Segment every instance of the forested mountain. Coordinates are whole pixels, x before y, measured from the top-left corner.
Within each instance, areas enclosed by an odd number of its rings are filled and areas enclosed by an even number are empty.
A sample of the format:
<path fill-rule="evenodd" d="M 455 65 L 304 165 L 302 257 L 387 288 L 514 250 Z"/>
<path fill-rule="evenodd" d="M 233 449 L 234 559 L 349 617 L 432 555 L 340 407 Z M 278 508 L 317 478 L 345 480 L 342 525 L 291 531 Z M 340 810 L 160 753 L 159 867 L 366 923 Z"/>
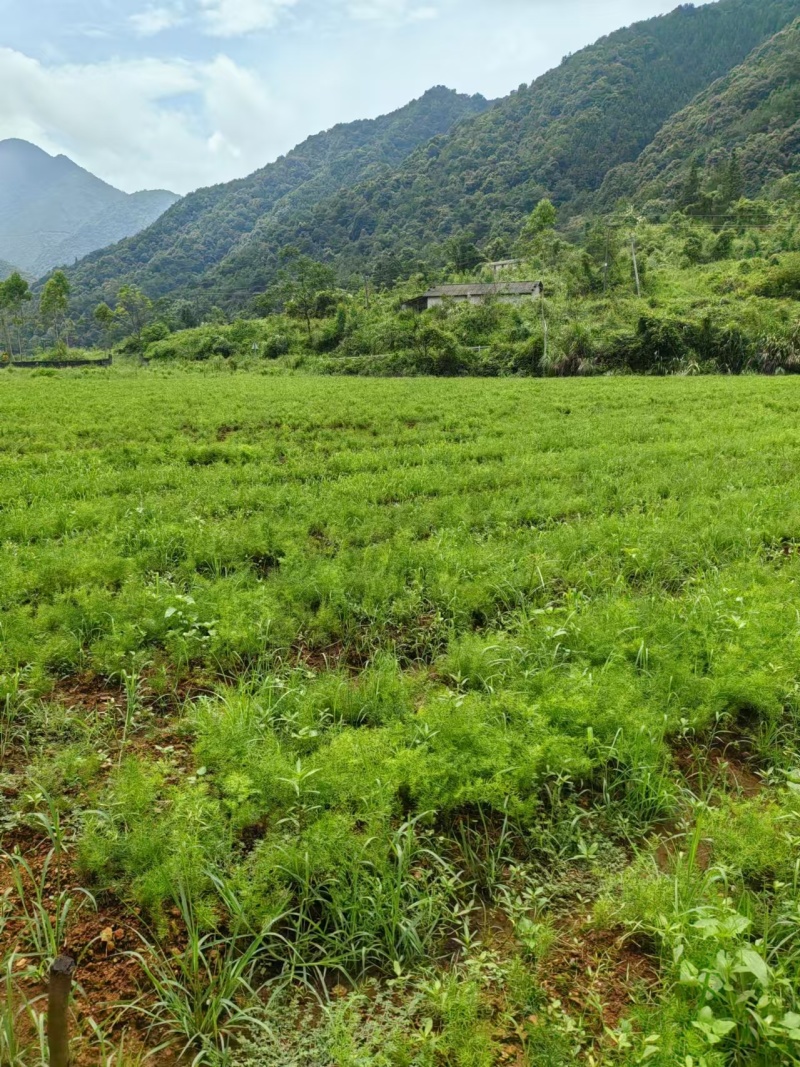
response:
<path fill-rule="evenodd" d="M 419 150 L 392 175 L 381 174 L 320 203 L 311 213 L 270 219 L 206 281 L 212 290 L 258 288 L 269 281 L 273 252 L 301 236 L 312 255 L 336 257 L 341 273 L 386 256 L 402 271 L 416 254 L 427 253 L 455 234 L 467 232 L 482 243 L 508 240 L 517 232 L 522 218 L 545 195 L 571 213 L 587 209 L 610 168 L 637 158 L 668 118 L 800 12 L 799 0 L 724 0 L 705 7 L 682 6 L 672 13 L 614 33 L 496 105 L 491 111 Z"/>
<path fill-rule="evenodd" d="M 97 250 L 134 235 L 145 229 L 161 216 L 178 199 L 175 194 L 159 191 L 141 191 L 127 196 L 125 200 L 92 217 L 73 234 L 52 251 L 56 264 L 70 264 Z"/>
<path fill-rule="evenodd" d="M 174 194 L 164 191 L 151 191 L 129 195 L 105 183 L 64 156 L 53 157 L 28 142 L 13 139 L 0 142 L 0 258 L 33 276 L 40 276 L 56 266 L 71 263 L 92 251 L 128 236 L 149 225 L 178 198 Z"/>
<path fill-rule="evenodd" d="M 692 4 L 609 35 L 488 109 L 472 104 L 480 113 L 445 132 L 420 129 L 417 117 L 409 111 L 402 151 L 368 151 L 330 166 L 329 135 L 321 135 L 253 178 L 190 196 L 139 238 L 88 259 L 71 276 L 82 313 L 101 300 L 112 298 L 114 287 L 132 280 L 150 295 L 189 296 L 202 305 L 238 306 L 273 281 L 281 248 L 291 245 L 334 265 L 345 282 L 368 268 L 381 283 L 409 273 L 419 261 L 443 262 L 447 240 L 467 235 L 501 257 L 519 232 L 522 220 L 544 195 L 554 199 L 564 217 L 595 209 L 603 181 L 614 168 L 635 162 L 669 120 L 800 15 L 800 0 L 724 0 L 696 8 Z M 343 127 L 337 138 L 346 142 L 352 127 Z"/>
<path fill-rule="evenodd" d="M 155 297 L 186 288 L 221 260 L 271 212 L 277 217 L 314 206 L 320 200 L 368 176 L 374 168 L 397 166 L 419 145 L 449 130 L 460 120 L 486 110 L 490 104 L 481 96 L 468 97 L 438 86 L 402 109 L 381 118 L 340 125 L 312 137 L 286 155 L 247 178 L 201 190 L 187 196 L 146 231 L 112 249 L 94 255 L 80 265 L 71 278 L 78 297 L 89 292 L 91 299 L 108 297 L 106 287 L 133 282 Z"/>
<path fill-rule="evenodd" d="M 620 198 L 634 199 L 639 204 L 662 201 L 690 208 L 704 205 L 708 211 L 742 195 L 755 196 L 765 187 L 800 169 L 800 18 L 750 55 L 745 62 L 696 98 L 692 104 L 669 120 L 636 162 L 611 171 L 602 187 L 601 204 L 610 207 Z"/>

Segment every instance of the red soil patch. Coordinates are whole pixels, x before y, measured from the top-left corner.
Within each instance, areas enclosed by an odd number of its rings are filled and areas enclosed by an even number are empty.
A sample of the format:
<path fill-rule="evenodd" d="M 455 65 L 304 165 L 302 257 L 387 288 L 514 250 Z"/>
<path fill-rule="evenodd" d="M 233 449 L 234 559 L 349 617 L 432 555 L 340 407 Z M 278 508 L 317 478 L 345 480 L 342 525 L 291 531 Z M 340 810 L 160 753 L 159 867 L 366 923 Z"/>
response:
<path fill-rule="evenodd" d="M 59 887 L 72 892 L 74 903 L 65 941 L 60 947 L 62 953 L 72 956 L 78 964 L 75 980 L 78 986 L 75 999 L 80 1014 L 93 1017 L 96 1021 L 106 1023 L 122 1003 L 132 1001 L 138 994 L 139 963 L 127 953 L 142 950 L 145 928 L 136 914 L 107 893 L 97 899 L 97 911 L 79 890 L 81 880 L 67 854 L 58 862 L 51 860 L 45 899 L 55 908 Z M 27 862 L 37 882 L 41 877 L 51 845 L 26 828 L 7 836 L 3 846 L 9 850 L 18 850 Z M 26 955 L 23 923 L 13 919 L 5 928 L 0 946 L 0 954 L 15 952 L 29 964 L 36 960 Z M 10 863 L 0 863 L 0 892 L 13 886 Z M 32 998 L 45 992 L 45 987 L 33 982 L 24 991 Z M 16 904 L 12 891 L 12 911 Z M 26 964 L 21 964 L 19 969 L 24 971 Z"/>
<path fill-rule="evenodd" d="M 346 647 L 343 642 L 336 642 L 323 648 L 311 648 L 301 645 L 296 645 L 291 649 L 289 657 L 289 666 L 298 667 L 316 673 L 332 670 L 343 669 L 355 676 L 367 666 L 368 658 L 361 655 L 353 649 Z"/>
<path fill-rule="evenodd" d="M 108 681 L 92 674 L 83 674 L 56 681 L 52 695 L 62 704 L 68 707 L 79 706 L 93 712 L 102 711 L 124 706 L 125 696 L 124 692 L 120 687 L 111 685 Z"/>
<path fill-rule="evenodd" d="M 586 1019 L 587 1023 L 600 1034 L 604 1027 L 615 1029 L 640 994 L 642 985 L 655 986 L 659 981 L 659 972 L 655 960 L 621 931 L 599 930 L 590 926 L 586 919 L 577 919 L 562 935 L 548 959 L 543 986 L 552 997 L 560 999 L 565 1006 Z M 594 1011 L 594 1020 L 586 1014 Z"/>
<path fill-rule="evenodd" d="M 712 785 L 747 799 L 752 799 L 764 791 L 764 782 L 754 769 L 746 749 L 746 742 L 734 739 L 725 744 L 724 739 L 719 739 L 711 747 L 700 752 L 690 747 L 679 748 L 675 753 L 675 761 L 690 788 L 696 792 L 701 793 Z"/>
<path fill-rule="evenodd" d="M 93 712 L 114 709 L 125 710 L 126 695 L 123 687 L 93 673 L 84 673 L 58 680 L 53 687 L 52 696 L 66 707 L 81 707 Z M 139 701 L 146 706 L 172 709 L 179 708 L 186 702 L 201 696 L 213 695 L 218 680 L 204 674 L 185 674 L 170 679 L 166 688 L 162 682 L 158 687 L 154 686 L 155 669 L 151 668 L 142 672 L 138 693 Z"/>

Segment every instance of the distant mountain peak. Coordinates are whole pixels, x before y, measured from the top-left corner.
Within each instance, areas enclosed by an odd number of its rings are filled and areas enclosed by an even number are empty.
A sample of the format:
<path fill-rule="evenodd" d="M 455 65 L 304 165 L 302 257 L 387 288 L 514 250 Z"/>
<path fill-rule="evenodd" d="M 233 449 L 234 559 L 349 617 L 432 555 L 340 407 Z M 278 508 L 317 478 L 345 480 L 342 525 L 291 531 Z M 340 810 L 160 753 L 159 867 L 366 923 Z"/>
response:
<path fill-rule="evenodd" d="M 32 155 L 36 155 L 52 157 L 44 150 L 31 142 L 18 138 L 9 138 L 0 140 L 0 153 L 7 152 L 26 153 Z"/>
<path fill-rule="evenodd" d="M 137 233 L 157 219 L 179 197 L 167 191 L 150 191 L 129 195 L 95 176 L 63 154 L 53 156 L 35 144 L 18 138 L 0 140 L 0 260 L 34 276 L 42 276 L 57 266 L 70 264 L 97 249 Z"/>

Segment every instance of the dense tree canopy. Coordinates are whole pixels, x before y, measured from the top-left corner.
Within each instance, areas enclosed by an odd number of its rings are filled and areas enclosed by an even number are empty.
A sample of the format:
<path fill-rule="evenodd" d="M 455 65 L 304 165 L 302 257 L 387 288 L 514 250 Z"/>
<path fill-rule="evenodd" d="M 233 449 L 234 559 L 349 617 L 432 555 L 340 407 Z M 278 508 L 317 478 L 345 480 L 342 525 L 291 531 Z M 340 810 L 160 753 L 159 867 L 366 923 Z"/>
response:
<path fill-rule="evenodd" d="M 214 299 L 234 307 L 243 294 L 267 287 L 275 273 L 278 249 L 294 243 L 317 259 L 334 261 L 343 280 L 394 255 L 401 259 L 401 274 L 409 275 L 421 257 L 441 264 L 453 261 L 448 243 L 466 236 L 480 246 L 517 235 L 522 221 L 543 197 L 550 197 L 564 217 L 592 209 L 596 193 L 610 169 L 636 159 L 658 133 L 664 122 L 800 13 L 800 0 L 724 0 L 701 8 L 684 5 L 671 14 L 619 31 L 573 56 L 529 86 L 523 86 L 488 111 L 423 144 L 398 166 L 383 166 L 321 198 L 266 214 L 218 265 L 208 270 L 195 286 L 196 293 L 214 292 Z"/>
<path fill-rule="evenodd" d="M 280 214 L 305 209 L 346 185 L 352 184 L 381 166 L 396 166 L 417 146 L 446 131 L 463 118 L 484 110 L 490 105 L 480 96 L 470 97 L 439 87 L 398 111 L 378 119 L 342 124 L 305 141 L 291 152 L 247 178 L 197 191 L 184 198 L 147 230 L 130 239 L 86 258 L 70 273 L 79 306 L 88 316 L 100 300 L 109 300 L 120 285 L 137 285 L 153 299 L 174 292 L 186 292 L 205 284 L 206 273 L 225 258 L 237 244 L 257 229 L 261 220 L 271 213 Z M 235 295 L 243 282 L 230 276 L 228 287 Z"/>
<path fill-rule="evenodd" d="M 697 97 L 689 106 L 670 119 L 635 164 L 618 168 L 607 175 L 601 194 L 600 207 L 611 207 L 620 197 L 687 208 L 699 213 L 725 212 L 745 194 L 751 197 L 800 168 L 800 18 L 760 47 L 742 64 Z"/>

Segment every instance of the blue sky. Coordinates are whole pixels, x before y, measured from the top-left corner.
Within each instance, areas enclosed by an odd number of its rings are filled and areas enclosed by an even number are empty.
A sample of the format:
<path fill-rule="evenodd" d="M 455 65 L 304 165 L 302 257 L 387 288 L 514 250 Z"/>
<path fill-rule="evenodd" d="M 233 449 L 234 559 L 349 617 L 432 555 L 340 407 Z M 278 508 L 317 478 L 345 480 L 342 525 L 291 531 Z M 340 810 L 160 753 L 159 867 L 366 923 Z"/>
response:
<path fill-rule="evenodd" d="M 495 98 L 557 64 L 563 56 L 626 24 L 673 9 L 673 0 L 383 0 L 0 0 L 0 137 L 23 137 L 53 153 L 64 152 L 99 176 L 126 190 L 164 186 L 180 192 L 247 174 L 283 153 L 307 136 L 336 123 L 390 112 L 437 83 Z"/>

